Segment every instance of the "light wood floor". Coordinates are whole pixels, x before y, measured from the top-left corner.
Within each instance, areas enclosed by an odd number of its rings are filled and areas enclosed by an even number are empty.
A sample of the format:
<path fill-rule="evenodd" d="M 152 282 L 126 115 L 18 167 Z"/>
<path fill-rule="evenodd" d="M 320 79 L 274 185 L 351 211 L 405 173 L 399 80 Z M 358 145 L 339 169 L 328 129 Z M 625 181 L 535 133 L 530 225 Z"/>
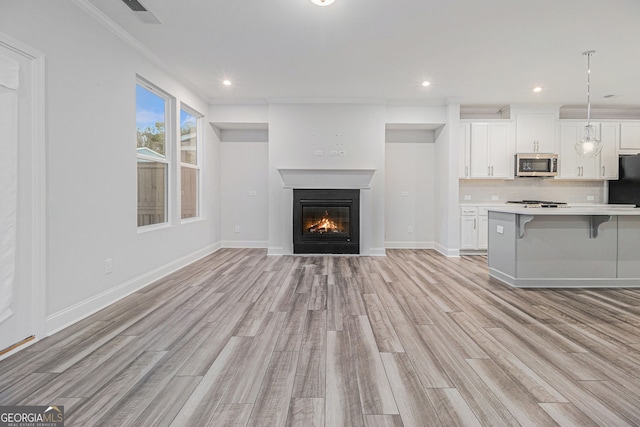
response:
<path fill-rule="evenodd" d="M 223 249 L 5 360 L 0 363 L 0 404 L 64 405 L 67 425 L 159 426 L 252 425 L 279 426 L 443 426 L 506 425 L 621 426 L 640 425 L 640 290 L 514 290 L 488 278 L 485 257 L 446 258 L 433 251 L 390 250 L 387 257 L 267 257 L 264 250 Z"/>

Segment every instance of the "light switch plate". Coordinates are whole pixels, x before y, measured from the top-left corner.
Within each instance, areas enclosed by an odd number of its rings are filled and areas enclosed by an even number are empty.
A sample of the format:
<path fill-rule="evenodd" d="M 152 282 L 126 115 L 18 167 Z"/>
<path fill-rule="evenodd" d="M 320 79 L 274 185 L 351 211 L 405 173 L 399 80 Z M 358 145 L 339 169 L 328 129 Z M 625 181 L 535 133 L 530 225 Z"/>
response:
<path fill-rule="evenodd" d="M 497 233 L 500 234 L 504 234 L 504 227 L 500 225 L 497 225 L 496 230 Z"/>

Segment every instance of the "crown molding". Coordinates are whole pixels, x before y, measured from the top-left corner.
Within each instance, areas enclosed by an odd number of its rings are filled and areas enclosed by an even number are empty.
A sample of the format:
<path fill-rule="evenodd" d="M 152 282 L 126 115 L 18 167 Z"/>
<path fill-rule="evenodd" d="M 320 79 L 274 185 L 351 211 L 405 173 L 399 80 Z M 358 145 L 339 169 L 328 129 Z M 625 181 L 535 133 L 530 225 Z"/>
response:
<path fill-rule="evenodd" d="M 72 3 L 112 33 L 121 39 L 129 46 L 148 60 L 169 76 L 178 81 L 192 91 L 197 96 L 209 104 L 211 100 L 206 96 L 202 95 L 206 92 L 195 85 L 188 79 L 180 73 L 123 28 L 87 0 L 71 0 Z"/>

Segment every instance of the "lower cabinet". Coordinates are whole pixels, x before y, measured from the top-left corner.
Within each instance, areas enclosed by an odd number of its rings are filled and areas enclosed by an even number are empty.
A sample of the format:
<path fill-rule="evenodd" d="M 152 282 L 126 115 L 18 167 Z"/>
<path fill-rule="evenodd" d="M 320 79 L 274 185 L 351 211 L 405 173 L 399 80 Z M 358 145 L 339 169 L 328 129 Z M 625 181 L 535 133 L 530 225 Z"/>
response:
<path fill-rule="evenodd" d="M 460 251 L 486 251 L 488 246 L 488 211 L 487 207 L 470 207 L 460 207 L 461 229 Z"/>

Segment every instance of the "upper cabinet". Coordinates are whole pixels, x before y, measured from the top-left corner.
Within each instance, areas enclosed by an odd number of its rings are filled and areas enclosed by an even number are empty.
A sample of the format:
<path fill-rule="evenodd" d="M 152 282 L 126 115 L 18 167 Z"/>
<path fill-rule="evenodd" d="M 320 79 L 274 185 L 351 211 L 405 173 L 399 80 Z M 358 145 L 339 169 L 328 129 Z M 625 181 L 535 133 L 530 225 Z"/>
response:
<path fill-rule="evenodd" d="M 604 144 L 600 157 L 599 173 L 601 179 L 610 180 L 617 180 L 619 175 L 618 148 L 620 144 L 620 123 L 602 123 L 600 126 L 600 137 Z"/>
<path fill-rule="evenodd" d="M 585 122 L 562 122 L 560 126 L 560 132 L 559 179 L 572 179 L 609 180 L 618 178 L 618 149 L 620 132 L 618 123 L 591 123 L 595 128 L 596 136 L 602 140 L 604 144 L 601 154 L 594 158 L 581 158 L 576 152 L 574 146 L 584 135 Z"/>
<path fill-rule="evenodd" d="M 511 124 L 503 122 L 477 122 L 471 123 L 470 151 L 471 155 L 470 178 L 513 178 L 513 171 L 510 166 L 513 155 L 513 146 L 510 142 L 510 134 Z"/>
<path fill-rule="evenodd" d="M 556 121 L 556 116 L 553 114 L 518 114 L 516 117 L 516 153 L 556 153 L 556 143 L 555 139 Z"/>
<path fill-rule="evenodd" d="M 470 123 L 461 123 L 459 127 L 459 178 L 470 178 L 471 159 L 470 134 Z"/>
<path fill-rule="evenodd" d="M 620 136 L 620 150 L 630 150 L 636 152 L 640 151 L 640 122 L 635 121 L 633 122 L 625 122 L 621 123 Z"/>

